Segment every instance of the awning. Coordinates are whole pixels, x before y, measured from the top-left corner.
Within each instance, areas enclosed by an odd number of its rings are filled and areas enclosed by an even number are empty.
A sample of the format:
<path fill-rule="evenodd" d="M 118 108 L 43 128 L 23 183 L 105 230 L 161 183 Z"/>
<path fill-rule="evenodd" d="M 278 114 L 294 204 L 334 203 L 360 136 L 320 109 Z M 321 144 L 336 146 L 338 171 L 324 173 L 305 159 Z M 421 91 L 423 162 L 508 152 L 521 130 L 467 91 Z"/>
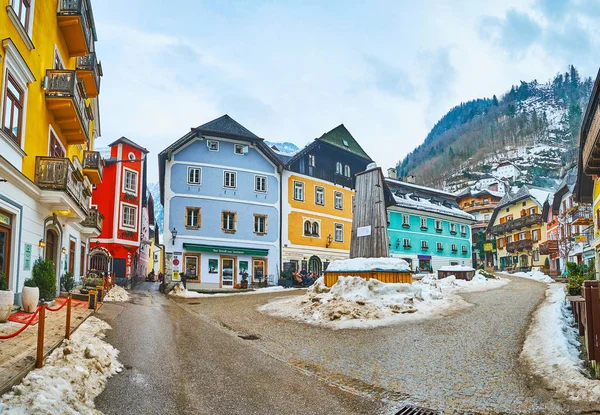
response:
<path fill-rule="evenodd" d="M 418 259 L 426 260 L 430 260 L 432 259 L 431 255 L 417 255 L 418 257 Z"/>
<path fill-rule="evenodd" d="M 219 246 L 196 244 L 184 243 L 183 246 L 185 250 L 195 252 L 207 252 L 219 254 L 239 255 L 258 256 L 268 256 L 268 249 L 243 248 L 223 246 Z"/>

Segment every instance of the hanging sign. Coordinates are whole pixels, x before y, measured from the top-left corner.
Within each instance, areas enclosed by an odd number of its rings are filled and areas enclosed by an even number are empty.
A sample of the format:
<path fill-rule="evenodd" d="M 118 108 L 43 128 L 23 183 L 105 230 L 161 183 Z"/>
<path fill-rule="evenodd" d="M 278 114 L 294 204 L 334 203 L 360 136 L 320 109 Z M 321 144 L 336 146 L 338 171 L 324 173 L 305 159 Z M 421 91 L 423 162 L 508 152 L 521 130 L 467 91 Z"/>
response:
<path fill-rule="evenodd" d="M 26 243 L 24 246 L 24 270 L 27 271 L 31 270 L 31 263 L 32 245 Z"/>

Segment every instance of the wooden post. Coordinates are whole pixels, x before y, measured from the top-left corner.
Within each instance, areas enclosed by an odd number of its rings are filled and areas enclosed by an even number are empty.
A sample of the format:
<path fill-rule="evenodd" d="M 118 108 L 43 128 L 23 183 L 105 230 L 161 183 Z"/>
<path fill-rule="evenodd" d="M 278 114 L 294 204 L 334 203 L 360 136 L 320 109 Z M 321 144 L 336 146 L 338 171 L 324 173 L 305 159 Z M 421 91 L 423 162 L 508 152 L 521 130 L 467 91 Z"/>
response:
<path fill-rule="evenodd" d="M 70 339 L 71 323 L 71 315 L 72 297 L 70 294 L 67 299 L 66 323 L 65 335 L 65 339 Z"/>
<path fill-rule="evenodd" d="M 37 349 L 36 368 L 40 368 L 43 366 L 44 346 L 44 342 L 45 310 L 46 306 L 42 305 L 39 312 L 38 319 L 38 330 L 37 345 Z"/>

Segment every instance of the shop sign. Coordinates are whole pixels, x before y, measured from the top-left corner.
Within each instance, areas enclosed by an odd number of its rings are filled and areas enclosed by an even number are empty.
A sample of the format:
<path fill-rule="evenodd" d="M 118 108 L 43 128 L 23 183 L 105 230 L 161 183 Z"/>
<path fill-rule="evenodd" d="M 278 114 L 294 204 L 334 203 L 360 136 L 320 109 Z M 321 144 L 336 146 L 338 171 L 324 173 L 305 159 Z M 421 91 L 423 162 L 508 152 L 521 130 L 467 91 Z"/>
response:
<path fill-rule="evenodd" d="M 587 237 L 584 235 L 576 235 L 574 239 L 575 239 L 575 242 L 585 242 L 587 241 Z"/>
<path fill-rule="evenodd" d="M 485 243 L 484 244 L 484 251 L 487 252 L 494 252 L 493 243 L 489 242 Z"/>
<path fill-rule="evenodd" d="M 26 243 L 24 246 L 24 270 L 27 271 L 31 270 L 31 261 L 32 249 L 32 245 Z"/>
<path fill-rule="evenodd" d="M 184 249 L 188 251 L 201 252 L 206 252 L 219 254 L 236 255 L 261 256 L 268 256 L 268 249 L 258 249 L 238 248 L 234 247 L 218 246 L 195 244 L 190 244 L 184 243 Z"/>
<path fill-rule="evenodd" d="M 177 282 L 181 281 L 181 259 L 182 253 L 180 252 L 175 252 L 173 253 L 172 266 L 172 281 Z"/>
<path fill-rule="evenodd" d="M 357 230 L 357 237 L 371 236 L 371 227 L 370 225 L 368 226 L 358 227 Z"/>
<path fill-rule="evenodd" d="M 11 217 L 4 214 L 0 213 L 0 223 L 5 225 L 10 226 L 11 222 Z"/>

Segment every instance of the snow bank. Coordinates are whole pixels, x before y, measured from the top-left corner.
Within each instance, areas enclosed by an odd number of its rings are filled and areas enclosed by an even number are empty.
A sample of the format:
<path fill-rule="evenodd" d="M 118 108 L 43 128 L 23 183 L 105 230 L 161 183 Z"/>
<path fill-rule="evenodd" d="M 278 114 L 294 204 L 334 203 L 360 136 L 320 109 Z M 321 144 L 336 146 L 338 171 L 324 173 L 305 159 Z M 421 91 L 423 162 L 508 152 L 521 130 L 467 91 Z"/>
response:
<path fill-rule="evenodd" d="M 12 391 L 1 397 L 0 404 L 0 414 L 99 414 L 94 408 L 94 398 L 102 392 L 108 378 L 122 370 L 122 365 L 117 359 L 118 351 L 109 344 L 103 341 L 105 330 L 111 329 L 109 325 L 96 317 L 89 317 L 73 334 L 70 340 L 65 340 L 46 360 L 44 367 L 30 372 L 23 380 L 21 384 L 13 387 Z"/>
<path fill-rule="evenodd" d="M 412 284 L 401 283 L 387 284 L 374 279 L 367 280 L 363 278 L 350 276 L 341 278 L 330 288 L 326 287 L 322 278 L 318 279 L 305 295 L 274 300 L 258 308 L 258 310 L 275 316 L 290 318 L 310 324 L 323 326 L 336 329 L 347 328 L 366 328 L 391 324 L 412 319 L 428 318 L 470 305 L 455 294 L 459 292 L 480 291 L 496 288 L 510 281 L 505 279 L 498 280 L 488 279 L 480 275 L 472 281 L 458 280 L 453 276 L 438 280 L 435 275 L 431 274 Z"/>
<path fill-rule="evenodd" d="M 539 270 L 539 268 L 534 268 L 529 272 L 517 272 L 512 274 L 504 272 L 500 274 L 506 275 L 513 276 L 530 279 L 546 283 L 551 283 L 556 282 L 552 278 L 548 276 Z"/>
<path fill-rule="evenodd" d="M 185 298 L 192 298 L 199 297 L 202 295 L 200 294 L 192 291 L 188 291 L 184 286 L 183 283 L 176 283 L 172 290 L 168 294 L 169 296 Z"/>
<path fill-rule="evenodd" d="M 232 289 L 230 293 L 217 293 L 213 294 L 205 293 L 200 293 L 188 290 L 184 288 L 182 283 L 177 283 L 169 294 L 169 295 L 178 297 L 187 298 L 212 297 L 222 297 L 240 295 L 246 295 L 265 294 L 275 292 L 280 292 L 285 290 L 286 292 L 298 290 L 303 288 L 287 288 L 280 286 L 276 286 L 261 288 L 256 289 L 252 291 L 243 291 L 239 292 Z"/>
<path fill-rule="evenodd" d="M 460 272 L 469 271 L 475 271 L 475 269 L 471 267 L 458 265 L 451 265 L 449 266 L 444 266 L 439 269 L 441 271 L 446 271 L 453 272 L 451 271 L 457 272 L 462 271 Z"/>
<path fill-rule="evenodd" d="M 568 399 L 579 401 L 600 402 L 600 381 L 589 378 L 585 373 L 582 361 L 579 357 L 579 346 L 578 333 L 574 327 L 573 317 L 567 306 L 564 284 L 549 284 L 546 294 L 546 299 L 536 311 L 521 353 L 521 357 L 528 365 L 534 374 L 538 376 L 560 395 Z"/>
<path fill-rule="evenodd" d="M 108 294 L 104 297 L 104 301 L 111 302 L 121 302 L 128 301 L 130 298 L 129 294 L 123 287 L 116 285 L 108 292 Z"/>
<path fill-rule="evenodd" d="M 327 271 L 341 272 L 350 271 L 370 271 L 374 269 L 405 271 L 410 271 L 410 266 L 405 260 L 397 258 L 389 258 L 358 258 L 332 261 L 328 266 Z"/>

